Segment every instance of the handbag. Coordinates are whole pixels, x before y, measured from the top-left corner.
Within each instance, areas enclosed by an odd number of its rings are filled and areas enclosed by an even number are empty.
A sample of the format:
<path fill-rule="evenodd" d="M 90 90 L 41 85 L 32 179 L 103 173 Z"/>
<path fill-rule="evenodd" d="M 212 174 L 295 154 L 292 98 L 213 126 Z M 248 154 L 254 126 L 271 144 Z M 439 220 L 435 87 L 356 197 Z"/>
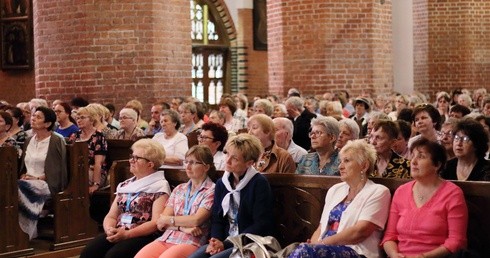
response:
<path fill-rule="evenodd" d="M 282 250 L 278 241 L 274 237 L 270 236 L 265 236 L 265 237 L 252 234 L 242 234 L 231 237 L 226 238 L 229 242 L 233 243 L 234 247 L 232 252 L 229 258 L 253 258 L 251 257 L 260 258 L 282 258 L 287 256 L 299 243 L 293 243 Z"/>

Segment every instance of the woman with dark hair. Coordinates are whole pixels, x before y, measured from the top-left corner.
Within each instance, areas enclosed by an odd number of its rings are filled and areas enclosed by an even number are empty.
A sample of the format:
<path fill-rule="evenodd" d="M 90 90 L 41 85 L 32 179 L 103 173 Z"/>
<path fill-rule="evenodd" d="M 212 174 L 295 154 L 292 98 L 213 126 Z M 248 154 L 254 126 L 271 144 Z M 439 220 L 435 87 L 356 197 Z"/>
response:
<path fill-rule="evenodd" d="M 18 145 L 23 145 L 27 137 L 27 133 L 23 130 L 22 125 L 23 127 L 25 117 L 21 109 L 17 107 L 9 107 L 5 110 L 12 116 L 13 121 L 12 125 L 9 131 L 9 135 L 16 141 Z"/>
<path fill-rule="evenodd" d="M 430 104 L 423 104 L 414 108 L 412 116 L 414 123 L 416 129 L 419 135 L 412 137 L 409 141 L 408 146 L 410 147 L 412 143 L 422 137 L 434 142 L 437 142 L 437 133 L 441 126 L 441 116 L 439 112 L 435 107 Z"/>
<path fill-rule="evenodd" d="M 18 182 L 19 188 L 19 211 L 20 209 L 19 223 L 22 230 L 28 234 L 31 239 L 37 237 L 37 218 L 41 212 L 46 199 L 62 190 L 67 185 L 66 150 L 64 140 L 52 131 L 56 121 L 56 115 L 53 110 L 47 107 L 38 107 L 31 118 L 31 127 L 33 131 L 33 136 L 25 140 L 23 155 L 21 161 L 21 170 L 22 174 Z"/>
<path fill-rule="evenodd" d="M 228 139 L 228 133 L 225 127 L 219 124 L 209 122 L 202 125 L 202 129 L 200 135 L 198 136 L 198 140 L 200 145 L 205 145 L 209 147 L 213 155 L 214 163 L 216 170 L 225 170 L 225 154 L 223 153 L 223 149 Z"/>
<path fill-rule="evenodd" d="M 67 138 L 74 134 L 79 130 L 77 126 L 76 127 L 76 122 L 71 116 L 71 108 L 68 103 L 62 102 L 54 106 L 54 113 L 55 111 L 57 117 L 57 121 L 59 125 L 56 129 L 55 132 L 56 132 Z"/>
<path fill-rule="evenodd" d="M 13 125 L 13 121 L 12 117 L 8 112 L 4 111 L 0 111 L 0 147 L 11 146 L 17 146 L 16 140 L 9 136 L 9 131 Z"/>
<path fill-rule="evenodd" d="M 443 91 L 440 92 L 436 94 L 436 106 L 441 116 L 441 123 L 442 123 L 449 118 L 449 111 L 450 103 L 451 99 L 449 94 L 447 92 Z"/>
<path fill-rule="evenodd" d="M 181 125 L 180 115 L 175 111 L 171 109 L 162 111 L 160 120 L 162 131 L 154 135 L 152 139 L 160 143 L 164 147 L 166 152 L 166 156 L 163 168 L 181 168 L 188 148 L 188 140 L 186 136 L 178 131 Z"/>
<path fill-rule="evenodd" d="M 425 138 L 421 138 L 413 143 L 411 147 L 412 156 L 410 169 L 413 180 L 397 188 L 391 203 L 390 212 L 382 245 L 388 257 L 445 257 L 466 247 L 467 241 L 466 233 L 468 220 L 468 212 L 462 190 L 452 182 L 443 179 L 438 175 L 444 167 L 446 160 L 446 152 L 442 146 Z"/>
<path fill-rule="evenodd" d="M 485 156 L 488 149 L 488 136 L 483 126 L 478 122 L 470 118 L 465 118 L 458 122 L 455 127 L 453 133 L 453 150 L 456 157 L 448 162 L 445 169 L 442 173 L 442 177 L 449 180 L 472 181 L 490 181 L 490 166 L 489 161 L 485 160 Z"/>
<path fill-rule="evenodd" d="M 485 116 L 481 115 L 477 117 L 474 119 L 482 125 L 489 138 L 489 142 L 488 144 L 490 150 L 490 118 L 489 116 Z M 490 151 L 487 150 L 485 157 L 486 160 L 490 160 Z"/>

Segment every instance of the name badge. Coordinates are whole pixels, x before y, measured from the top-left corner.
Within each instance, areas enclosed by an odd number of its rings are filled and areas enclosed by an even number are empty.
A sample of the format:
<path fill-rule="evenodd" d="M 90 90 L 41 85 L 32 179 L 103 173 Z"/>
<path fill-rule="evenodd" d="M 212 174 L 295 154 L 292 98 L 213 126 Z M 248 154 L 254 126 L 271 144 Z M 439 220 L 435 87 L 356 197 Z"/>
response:
<path fill-rule="evenodd" d="M 122 223 L 127 225 L 132 224 L 133 216 L 132 216 L 128 214 L 124 214 L 121 218 L 121 223 Z"/>

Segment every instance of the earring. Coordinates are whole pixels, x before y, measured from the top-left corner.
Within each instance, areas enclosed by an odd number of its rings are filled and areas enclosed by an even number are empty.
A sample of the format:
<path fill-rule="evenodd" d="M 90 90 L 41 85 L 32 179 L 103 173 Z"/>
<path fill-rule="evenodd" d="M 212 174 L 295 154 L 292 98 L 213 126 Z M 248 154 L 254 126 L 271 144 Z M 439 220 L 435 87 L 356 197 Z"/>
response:
<path fill-rule="evenodd" d="M 365 180 L 364 179 L 364 172 L 361 172 L 361 181 Z"/>

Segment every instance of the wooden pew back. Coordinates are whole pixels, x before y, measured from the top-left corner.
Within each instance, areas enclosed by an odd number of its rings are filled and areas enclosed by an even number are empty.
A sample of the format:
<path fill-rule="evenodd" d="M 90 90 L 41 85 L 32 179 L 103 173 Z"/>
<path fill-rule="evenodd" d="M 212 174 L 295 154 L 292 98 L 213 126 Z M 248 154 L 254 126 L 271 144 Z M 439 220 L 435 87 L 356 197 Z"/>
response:
<path fill-rule="evenodd" d="M 276 237 L 283 247 L 294 242 L 302 242 L 309 239 L 318 226 L 325 201 L 326 192 L 334 185 L 341 182 L 340 178 L 336 177 L 287 174 L 264 174 L 270 183 L 275 199 L 274 213 L 276 221 Z M 469 212 L 469 218 L 467 235 L 468 239 L 468 248 L 477 252 L 483 257 L 490 257 L 490 237 L 488 233 L 490 230 L 490 220 L 487 218 L 490 213 L 490 183 L 480 182 L 453 182 L 463 189 Z M 386 186 L 392 194 L 401 185 L 409 181 L 407 180 L 401 180 L 381 178 L 374 178 L 373 181 Z"/>
<path fill-rule="evenodd" d="M 67 187 L 63 191 L 58 193 L 53 196 L 54 215 L 54 242 L 51 246 L 52 251 L 77 246 L 84 245 L 94 237 L 98 232 L 97 224 L 90 218 L 89 211 L 89 207 L 90 203 L 88 189 L 88 147 L 86 143 L 82 142 L 78 142 L 71 145 L 67 145 L 67 154 L 69 177 L 69 182 Z"/>
<path fill-rule="evenodd" d="M 18 217 L 19 212 L 18 207 L 18 186 L 17 182 L 18 178 L 18 167 L 17 152 L 14 147 L 0 147 L 0 189 L 2 189 L 2 193 L 0 195 L 0 225 L 2 225 L 2 229 L 0 231 L 0 257 L 4 257 L 25 256 L 33 253 L 33 248 L 29 248 L 29 242 L 28 235 L 26 234 L 20 229 Z"/>

